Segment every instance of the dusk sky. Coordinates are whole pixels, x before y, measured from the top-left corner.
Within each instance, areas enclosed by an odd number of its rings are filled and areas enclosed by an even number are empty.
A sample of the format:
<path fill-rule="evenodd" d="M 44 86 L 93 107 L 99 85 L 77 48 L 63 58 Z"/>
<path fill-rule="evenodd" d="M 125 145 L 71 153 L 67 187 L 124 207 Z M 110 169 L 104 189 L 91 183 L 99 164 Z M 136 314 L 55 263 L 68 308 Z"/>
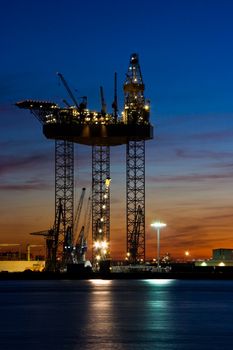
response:
<path fill-rule="evenodd" d="M 42 133 L 41 124 L 26 110 L 19 110 L 14 103 L 26 99 L 49 100 L 62 105 L 62 99 L 69 99 L 66 91 L 59 81 L 56 72 L 62 72 L 76 96 L 88 95 L 88 108 L 100 110 L 99 86 L 103 85 L 109 113 L 113 99 L 113 84 L 114 72 L 118 72 L 118 92 L 120 109 L 123 109 L 123 85 L 131 53 L 138 53 L 145 86 L 145 97 L 151 100 L 151 121 L 155 128 L 154 140 L 146 142 L 146 257 L 151 258 L 156 256 L 156 232 L 149 225 L 156 219 L 166 222 L 168 227 L 163 229 L 161 237 L 161 253 L 169 252 L 173 257 L 183 257 L 185 250 L 189 249 L 192 258 L 211 258 L 213 248 L 233 248 L 233 12 L 233 0 L 120 0 L 116 1 L 42 0 L 38 1 L 26 0 L 3 0 L 1 4 L 0 37 L 1 50 L 0 87 L 1 138 L 0 143 L 0 243 L 22 243 L 23 248 L 27 244 L 43 243 L 43 237 L 29 236 L 29 232 L 44 230 L 54 225 L 54 142 L 46 139 Z M 111 257 L 124 258 L 126 251 L 125 204 L 125 146 L 111 148 Z M 77 145 L 75 149 L 75 193 L 78 201 L 82 187 L 91 188 L 91 147 Z"/>

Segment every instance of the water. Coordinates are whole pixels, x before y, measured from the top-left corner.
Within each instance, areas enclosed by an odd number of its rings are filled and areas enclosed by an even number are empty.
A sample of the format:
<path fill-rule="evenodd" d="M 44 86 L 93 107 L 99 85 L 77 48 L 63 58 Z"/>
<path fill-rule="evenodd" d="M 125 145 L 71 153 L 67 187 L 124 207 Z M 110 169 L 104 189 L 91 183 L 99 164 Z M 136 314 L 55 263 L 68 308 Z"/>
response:
<path fill-rule="evenodd" d="M 100 350 L 153 350 L 184 350 L 203 350 L 207 349 L 216 350 L 232 349 L 233 339 L 233 281 L 192 281 L 170 280 L 89 280 L 85 281 L 0 281 L 0 350 L 22 350 L 75 350 L 79 349 Z"/>

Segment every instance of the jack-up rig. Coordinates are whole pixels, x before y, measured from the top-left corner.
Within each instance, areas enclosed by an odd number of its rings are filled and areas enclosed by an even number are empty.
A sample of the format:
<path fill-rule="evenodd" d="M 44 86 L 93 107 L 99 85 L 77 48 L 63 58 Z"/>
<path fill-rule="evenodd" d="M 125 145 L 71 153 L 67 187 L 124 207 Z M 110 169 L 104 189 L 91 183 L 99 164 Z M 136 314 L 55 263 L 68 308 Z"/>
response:
<path fill-rule="evenodd" d="M 55 103 L 51 102 L 28 100 L 20 101 L 15 104 L 20 108 L 29 109 L 42 125 L 44 134 L 46 138 L 55 140 L 55 219 L 53 228 L 47 232 L 37 233 L 46 236 L 47 250 L 46 268 L 50 271 L 56 271 L 62 267 L 76 262 L 77 241 L 81 244 L 82 239 L 85 240 L 84 231 L 80 232 L 79 237 L 75 238 L 74 228 L 76 224 L 74 218 L 74 143 L 92 146 L 92 193 L 91 197 L 92 221 L 93 265 L 99 266 L 110 258 L 109 244 L 110 243 L 110 147 L 126 144 L 126 219 L 127 223 L 126 242 L 126 250 L 129 262 L 134 264 L 140 261 L 145 261 L 145 141 L 153 138 L 153 127 L 149 121 L 150 107 L 149 101 L 144 99 L 144 87 L 138 56 L 135 52 L 131 57 L 124 85 L 124 110 L 119 118 L 118 112 L 117 93 L 117 77 L 115 72 L 113 112 L 107 113 L 102 86 L 100 90 L 102 107 L 100 112 L 90 111 L 87 107 L 87 98 L 83 97 L 82 103 L 78 103 L 62 74 L 58 74 L 72 101 L 73 105 L 64 100 L 66 107 L 61 107 Z"/>

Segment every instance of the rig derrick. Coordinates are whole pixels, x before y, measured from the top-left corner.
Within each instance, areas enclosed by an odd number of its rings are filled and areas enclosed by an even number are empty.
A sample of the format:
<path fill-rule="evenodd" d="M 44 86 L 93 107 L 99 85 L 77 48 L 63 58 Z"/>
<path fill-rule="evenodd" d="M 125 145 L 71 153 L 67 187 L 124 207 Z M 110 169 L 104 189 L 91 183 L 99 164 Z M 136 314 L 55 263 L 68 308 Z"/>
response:
<path fill-rule="evenodd" d="M 139 131 L 137 137 L 132 137 L 127 140 L 126 151 L 126 172 L 127 210 L 126 218 L 127 224 L 127 258 L 131 263 L 144 262 L 145 260 L 145 142 L 146 138 L 143 132 L 144 127 L 149 128 L 152 132 L 152 127 L 149 122 L 149 114 L 150 108 L 149 101 L 145 101 L 144 94 L 145 87 L 143 81 L 137 53 L 130 56 L 130 61 L 124 85 L 124 91 L 125 99 L 123 117 L 124 123 L 132 127 L 137 127 Z M 139 222 L 139 216 L 140 218 L 140 225 Z"/>

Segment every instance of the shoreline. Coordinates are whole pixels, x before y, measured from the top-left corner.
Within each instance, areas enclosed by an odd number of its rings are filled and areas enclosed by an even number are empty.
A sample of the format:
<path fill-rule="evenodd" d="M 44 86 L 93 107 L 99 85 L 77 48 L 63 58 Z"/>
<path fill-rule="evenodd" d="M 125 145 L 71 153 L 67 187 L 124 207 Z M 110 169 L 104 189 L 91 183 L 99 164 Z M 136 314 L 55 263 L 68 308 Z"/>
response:
<path fill-rule="evenodd" d="M 115 280 L 150 279 L 169 279 L 192 280 L 233 280 L 233 272 L 229 271 L 204 272 L 184 272 L 181 271 L 177 272 L 141 272 L 119 273 L 97 273 L 93 272 L 85 273 L 67 273 L 45 272 L 0 272 L 0 280 L 83 280 L 96 279 Z"/>

